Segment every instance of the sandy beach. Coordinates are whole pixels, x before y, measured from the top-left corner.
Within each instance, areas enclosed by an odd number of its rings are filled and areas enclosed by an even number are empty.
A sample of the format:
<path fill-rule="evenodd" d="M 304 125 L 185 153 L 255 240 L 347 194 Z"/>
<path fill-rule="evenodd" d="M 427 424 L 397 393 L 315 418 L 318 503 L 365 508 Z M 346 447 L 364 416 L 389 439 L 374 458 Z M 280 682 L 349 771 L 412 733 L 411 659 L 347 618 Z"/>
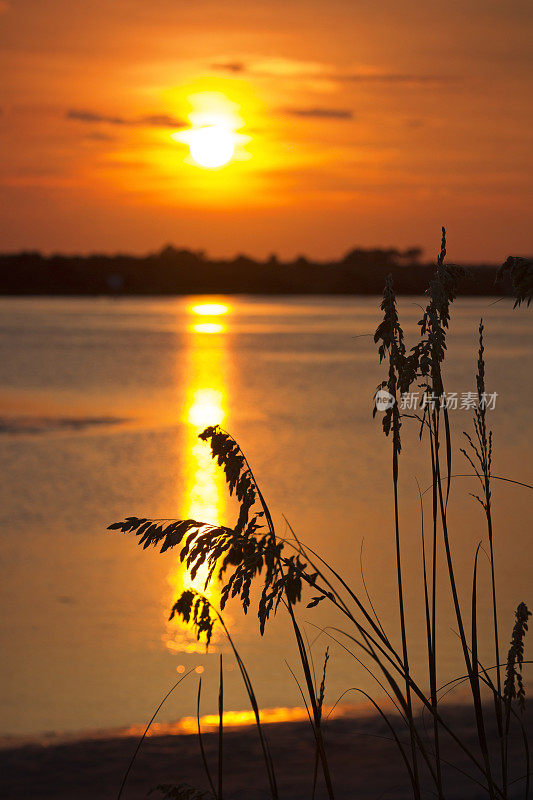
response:
<path fill-rule="evenodd" d="M 6 748 L 0 751 L 0 796 L 5 800 L 28 798 L 35 800 L 113 800 L 117 795 L 125 771 L 138 740 L 134 737 L 88 739 L 53 745 L 37 744 Z M 403 800 L 411 797 L 408 778 L 399 754 L 384 723 L 372 715 L 355 719 L 334 719 L 326 725 L 326 744 L 334 781 L 336 800 L 376 800 L 386 798 Z M 145 740 L 130 774 L 123 796 L 124 800 L 140 800 L 159 784 L 186 783 L 203 790 L 209 789 L 202 766 L 196 735 L 154 735 Z M 311 729 L 307 723 L 295 722 L 265 725 L 276 769 L 280 799 L 285 800 L 307 800 L 311 798 L 314 753 Z M 227 800 L 253 800 L 270 796 L 256 731 L 253 727 L 226 730 L 224 741 L 224 789 Z M 449 763 L 445 777 L 447 800 L 479 800 L 488 796 L 482 787 L 466 777 L 461 770 L 477 778 L 479 774 L 466 755 L 450 745 L 449 740 L 444 747 L 444 757 Z M 460 708 L 448 709 L 447 717 L 477 755 L 475 732 Z M 511 759 L 521 774 L 513 774 L 511 780 L 525 773 L 522 741 L 516 735 L 511 742 Z M 217 735 L 207 732 L 204 736 L 207 757 L 214 775 L 217 767 Z M 524 782 L 518 781 L 512 785 L 511 798 L 524 797 Z M 328 797 L 320 780 L 316 800 Z M 432 797 L 431 787 L 427 784 L 426 797 Z"/>

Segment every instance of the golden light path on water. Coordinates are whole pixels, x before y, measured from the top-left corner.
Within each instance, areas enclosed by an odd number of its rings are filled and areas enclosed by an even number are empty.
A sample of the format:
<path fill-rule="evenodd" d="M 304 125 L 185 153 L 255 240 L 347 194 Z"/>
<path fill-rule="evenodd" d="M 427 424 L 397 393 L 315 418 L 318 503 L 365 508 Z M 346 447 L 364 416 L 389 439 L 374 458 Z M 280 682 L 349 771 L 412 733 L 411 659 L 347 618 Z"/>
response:
<path fill-rule="evenodd" d="M 226 377 L 228 356 L 225 337 L 226 327 L 219 319 L 229 312 L 229 307 L 219 303 L 203 303 L 189 307 L 190 319 L 188 330 L 189 341 L 186 370 L 187 389 L 182 418 L 186 428 L 183 468 L 179 480 L 179 517 L 217 524 L 224 523 L 227 494 L 222 470 L 211 457 L 209 446 L 198 438 L 198 434 L 208 426 L 224 423 L 227 416 L 227 388 Z M 186 589 L 193 588 L 202 593 L 218 608 L 221 593 L 214 581 L 208 588 L 204 588 L 207 568 L 200 568 L 193 581 L 185 565 L 178 562 L 168 576 L 172 602 Z M 192 627 L 175 618 L 167 623 L 163 639 L 168 649 L 174 653 L 193 652 L 205 652 L 205 645 L 197 642 Z M 217 628 L 212 641 L 217 641 Z"/>

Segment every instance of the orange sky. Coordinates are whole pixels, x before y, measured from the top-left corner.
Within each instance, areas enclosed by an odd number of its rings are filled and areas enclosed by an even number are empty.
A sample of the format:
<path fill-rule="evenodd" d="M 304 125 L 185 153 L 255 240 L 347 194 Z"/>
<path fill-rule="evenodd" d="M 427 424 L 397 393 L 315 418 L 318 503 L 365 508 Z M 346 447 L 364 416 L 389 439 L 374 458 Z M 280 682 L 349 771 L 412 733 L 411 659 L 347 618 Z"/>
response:
<path fill-rule="evenodd" d="M 507 255 L 533 252 L 531 229 L 531 3 L 527 0 L 328 0 L 254 0 L 227 3 L 210 0 L 12 0 L 0 3 L 1 83 L 0 251 L 24 248 L 85 252 L 94 250 L 146 252 L 169 242 L 226 256 L 244 251 L 261 257 L 275 251 L 286 258 L 301 253 L 320 258 L 338 256 L 355 245 L 423 245 L 431 256 L 438 246 L 441 223 L 448 227 L 450 256 L 454 259 L 502 261 Z M 190 162 L 187 146 L 170 135 L 187 127 L 197 102 L 226 104 L 239 119 L 239 134 L 249 138 L 230 165 L 208 171 Z"/>

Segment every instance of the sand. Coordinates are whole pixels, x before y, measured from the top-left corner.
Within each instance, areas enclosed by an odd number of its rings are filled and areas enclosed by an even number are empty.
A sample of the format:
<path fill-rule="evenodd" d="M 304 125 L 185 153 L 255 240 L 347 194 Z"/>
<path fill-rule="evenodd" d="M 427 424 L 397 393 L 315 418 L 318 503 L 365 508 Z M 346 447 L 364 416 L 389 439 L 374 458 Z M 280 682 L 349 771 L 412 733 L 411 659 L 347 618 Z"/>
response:
<path fill-rule="evenodd" d="M 6 748 L 0 752 L 0 797 L 4 800 L 27 798 L 33 800 L 115 800 L 122 778 L 138 740 L 132 736 L 81 740 L 55 745 L 36 744 Z M 373 715 L 361 718 L 333 720 L 326 727 L 327 750 L 333 776 L 336 800 L 402 799 L 411 797 L 407 775 L 396 746 L 386 738 L 389 734 L 384 724 Z M 145 740 L 129 777 L 122 800 L 140 800 L 159 783 L 186 783 L 201 789 L 208 789 L 195 735 L 154 735 Z M 265 726 L 276 768 L 281 800 L 311 800 L 314 752 L 312 734 L 308 724 L 300 722 L 270 724 Z M 228 800 L 257 800 L 270 797 L 265 769 L 254 727 L 226 730 L 224 738 L 224 797 Z M 487 797 L 487 793 L 451 766 L 445 769 L 446 800 L 472 800 Z M 448 709 L 448 717 L 475 750 L 475 733 L 470 721 L 461 709 Z M 457 767 L 479 777 L 465 755 L 448 743 L 444 747 L 444 757 Z M 524 774 L 523 742 L 515 735 L 511 748 L 512 759 L 516 762 L 513 777 Z M 207 733 L 204 738 L 208 759 L 216 775 L 217 734 Z M 524 797 L 524 783 L 514 784 L 511 798 Z M 321 780 L 315 800 L 328 797 Z M 495 735 L 489 722 L 489 735 Z M 436 796 L 427 791 L 425 797 Z"/>

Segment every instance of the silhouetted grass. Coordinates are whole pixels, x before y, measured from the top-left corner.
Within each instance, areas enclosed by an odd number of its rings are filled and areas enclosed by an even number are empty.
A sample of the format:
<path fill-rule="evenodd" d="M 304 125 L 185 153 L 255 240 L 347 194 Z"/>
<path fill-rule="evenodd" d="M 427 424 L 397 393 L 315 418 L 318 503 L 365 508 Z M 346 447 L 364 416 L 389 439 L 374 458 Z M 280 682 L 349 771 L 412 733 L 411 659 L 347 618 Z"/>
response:
<path fill-rule="evenodd" d="M 414 800 L 420 800 L 429 778 L 432 793 L 442 800 L 448 797 L 443 767 L 455 768 L 440 755 L 443 736 L 451 740 L 467 756 L 472 770 L 468 777 L 492 800 L 510 798 L 508 733 L 513 718 L 523 734 L 525 766 L 523 777 L 524 796 L 528 798 L 530 768 L 527 736 L 521 718 L 525 693 L 522 677 L 525 637 L 530 613 L 525 603 L 519 603 L 506 664 L 501 663 L 491 491 L 493 436 L 487 425 L 484 326 L 480 321 L 476 379 L 477 403 L 473 413 L 473 433 L 465 433 L 467 447 L 461 450 L 481 487 L 475 498 L 483 509 L 489 547 L 494 664 L 487 668 L 479 660 L 477 568 L 479 545 L 473 563 L 469 633 L 459 597 L 448 512 L 453 473 L 453 446 L 443 371 L 451 310 L 464 269 L 446 263 L 445 229 L 421 321 L 418 342 L 408 351 L 398 314 L 392 278 L 387 279 L 381 305 L 383 316 L 375 335 L 380 360 L 388 366 L 387 376 L 377 388 L 386 390 L 393 401 L 382 416 L 383 431 L 390 440 L 398 612 L 401 646 L 398 651 L 381 624 L 369 596 L 360 597 L 341 574 L 291 532 L 289 540 L 278 535 L 270 511 L 248 461 L 237 442 L 221 427 L 209 427 L 199 435 L 223 470 L 230 494 L 239 501 L 239 517 L 233 528 L 205 524 L 195 520 L 170 521 L 131 517 L 109 528 L 136 534 L 142 547 L 160 546 L 161 552 L 176 546 L 193 579 L 201 567 L 207 566 L 206 589 L 213 580 L 221 582 L 220 609 L 199 592 L 189 588 L 178 597 L 171 612 L 194 626 L 198 640 L 204 639 L 208 648 L 215 624 L 221 625 L 234 654 L 254 712 L 272 799 L 279 798 L 274 766 L 250 677 L 224 621 L 223 612 L 230 597 L 239 600 L 245 614 L 250 609 L 252 584 L 260 588 L 257 611 L 261 636 L 270 617 L 282 607 L 288 613 L 298 650 L 303 680 L 293 673 L 306 706 L 316 745 L 314 765 L 310 765 L 313 799 L 320 765 L 329 799 L 334 800 L 335 794 L 323 733 L 323 710 L 328 654 L 326 650 L 320 687 L 316 681 L 310 648 L 296 617 L 304 587 L 313 593 L 307 609 L 326 601 L 345 619 L 346 629 L 332 628 L 323 630 L 371 674 L 396 709 L 409 735 L 406 747 L 384 709 L 368 694 L 355 689 L 367 697 L 387 724 L 404 763 Z M 422 564 L 428 673 L 428 687 L 413 675 L 410 660 L 403 581 L 399 486 L 403 417 L 399 400 L 414 385 L 422 387 L 425 397 L 422 415 L 414 415 L 420 424 L 420 438 L 426 438 L 431 474 L 431 546 L 427 548 L 423 514 L 421 521 Z M 445 556 L 448 589 L 451 596 L 465 674 L 443 686 L 439 686 L 438 597 L 446 588 L 437 585 L 439 552 Z M 464 681 L 469 686 L 469 702 L 475 721 L 479 751 L 474 751 L 442 713 L 443 695 Z M 198 729 L 202 757 L 213 797 L 222 800 L 223 772 L 223 683 L 221 670 L 219 696 L 219 750 L 217 789 L 209 769 L 202 744 L 199 720 L 201 681 L 198 692 Z M 485 717 L 495 713 L 499 762 L 497 769 L 491 757 Z M 167 798 L 207 797 L 185 786 L 161 788 Z M 432 718 L 432 737 L 427 737 L 422 718 L 424 711 Z M 483 701 L 486 694 L 493 699 L 493 710 Z M 525 290 L 523 269 L 520 273 L 523 299 Z M 414 702 L 423 712 L 415 715 Z"/>

